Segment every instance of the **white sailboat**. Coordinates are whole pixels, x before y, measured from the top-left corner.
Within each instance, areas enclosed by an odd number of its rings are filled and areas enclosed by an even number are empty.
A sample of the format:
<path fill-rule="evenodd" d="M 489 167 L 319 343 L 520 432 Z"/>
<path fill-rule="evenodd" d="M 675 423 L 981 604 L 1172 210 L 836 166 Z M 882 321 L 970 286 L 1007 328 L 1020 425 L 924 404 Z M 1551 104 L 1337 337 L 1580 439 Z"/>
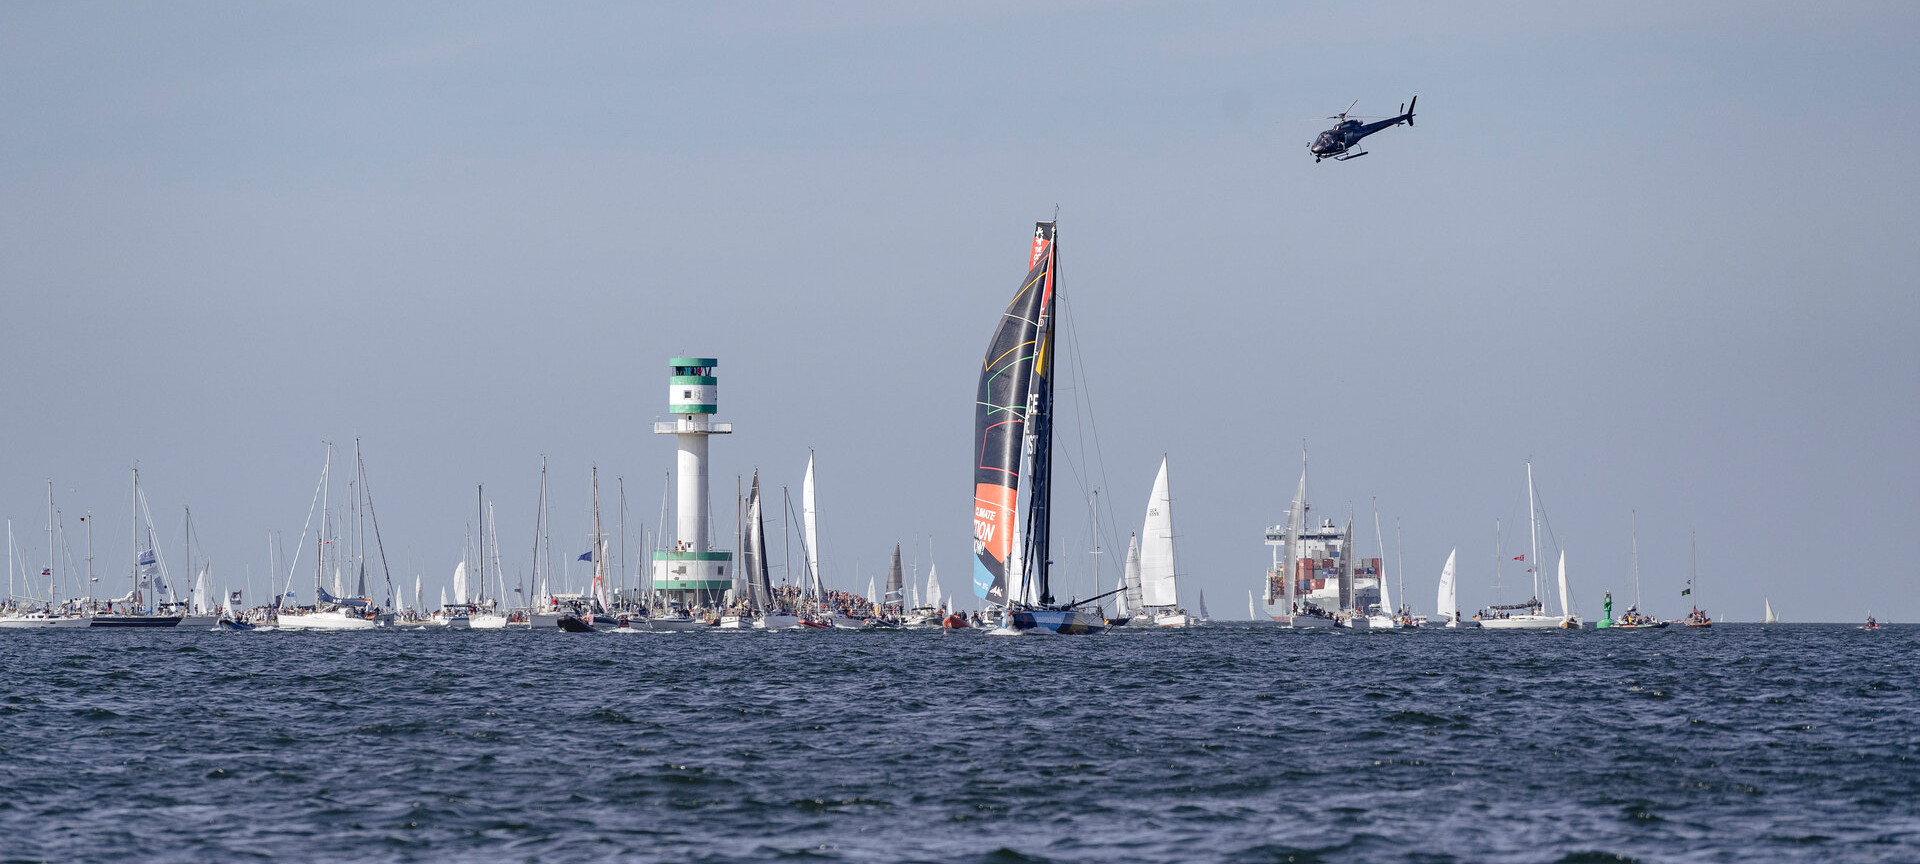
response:
<path fill-rule="evenodd" d="M 1479 627 L 1478 622 L 1461 617 L 1458 605 L 1456 583 L 1456 549 L 1451 550 L 1441 573 L 1438 590 L 1437 605 L 1441 618 L 1444 622 L 1443 627 L 1455 629 Z"/>
<path fill-rule="evenodd" d="M 1527 562 L 1533 577 L 1533 594 L 1528 603 L 1505 607 L 1492 607 L 1480 617 L 1481 628 L 1493 630 L 1578 629 L 1578 619 L 1572 615 L 1564 577 L 1564 551 L 1562 555 L 1561 603 L 1562 615 L 1547 615 L 1545 603 L 1541 600 L 1538 547 L 1538 516 L 1531 465 L 1529 460 L 1527 466 L 1530 520 L 1531 551 Z"/>
<path fill-rule="evenodd" d="M 1770 624 L 1779 623 L 1779 619 L 1770 605 L 1770 597 L 1763 598 L 1764 612 L 1763 623 Z"/>
<path fill-rule="evenodd" d="M 69 604 L 59 604 L 59 580 L 55 578 L 55 538 L 58 519 L 53 500 L 52 481 L 48 481 L 48 564 L 40 575 L 47 580 L 47 596 L 44 606 L 11 609 L 0 617 L 0 629 L 84 628 L 91 625 L 91 620 Z M 12 588 L 15 553 L 12 524 L 10 519 L 8 523 L 9 571 L 9 592 Z M 4 598 L 10 605 L 12 597 Z"/>
<path fill-rule="evenodd" d="M 1177 585 L 1173 538 L 1172 511 L 1167 460 L 1164 456 L 1151 493 L 1141 534 L 1139 575 L 1142 607 L 1151 611 L 1153 625 L 1164 627 L 1185 627 L 1191 623 L 1189 615 L 1178 606 Z"/>
<path fill-rule="evenodd" d="M 1368 617 L 1369 629 L 1399 629 L 1400 624 L 1393 614 L 1394 607 L 1392 603 L 1385 570 L 1386 556 L 1384 546 L 1384 537 L 1380 523 L 1376 499 L 1374 507 L 1374 517 L 1376 524 L 1376 536 L 1381 564 L 1376 575 L 1381 598 L 1379 604 Z"/>

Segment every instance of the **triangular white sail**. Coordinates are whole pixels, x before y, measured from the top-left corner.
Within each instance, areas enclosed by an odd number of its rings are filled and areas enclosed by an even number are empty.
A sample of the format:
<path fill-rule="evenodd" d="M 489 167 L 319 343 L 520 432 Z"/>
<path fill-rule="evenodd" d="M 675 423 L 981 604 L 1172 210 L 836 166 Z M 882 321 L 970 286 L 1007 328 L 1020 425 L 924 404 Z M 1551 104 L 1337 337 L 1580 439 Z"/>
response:
<path fill-rule="evenodd" d="M 1167 461 L 1164 456 L 1148 504 L 1141 534 L 1140 561 L 1140 579 L 1143 605 L 1149 607 L 1177 605 L 1172 516 Z"/>
<path fill-rule="evenodd" d="M 824 597 L 819 569 L 819 551 L 816 526 L 815 477 L 813 456 L 810 451 L 803 483 L 802 498 L 802 512 L 807 574 L 811 582 L 811 589 L 815 597 Z"/>
<path fill-rule="evenodd" d="M 1770 603 L 1770 598 L 1763 598 L 1764 610 L 1764 623 L 1778 623 L 1778 618 L 1772 609 Z"/>
<path fill-rule="evenodd" d="M 210 563 L 203 566 L 196 580 L 192 600 L 192 607 L 194 614 L 199 615 L 213 614 L 213 604 L 209 578 L 210 574 Z"/>
<path fill-rule="evenodd" d="M 1249 620 L 1256 621 L 1260 620 L 1256 610 L 1254 594 L 1251 588 L 1248 592 L 1249 610 Z"/>
<path fill-rule="evenodd" d="M 1571 600 L 1567 577 L 1565 553 L 1563 549 L 1559 555 L 1558 568 L 1558 580 L 1563 618 L 1571 618 L 1572 614 L 1570 604 Z"/>
<path fill-rule="evenodd" d="M 942 593 L 937 577 L 937 565 L 930 564 L 927 591 L 927 606 L 940 607 L 942 600 Z"/>
<path fill-rule="evenodd" d="M 1141 591 L 1141 552 L 1138 534 L 1130 535 L 1130 542 L 1124 566 L 1123 577 L 1124 590 L 1121 596 L 1120 607 L 1134 613 L 1142 612 Z"/>
<path fill-rule="evenodd" d="M 1130 617 L 1132 613 L 1127 600 L 1129 594 L 1137 593 L 1130 585 L 1128 581 L 1128 575 L 1134 575 L 1134 584 L 1137 584 L 1137 567 L 1138 553 L 1137 543 L 1130 553 L 1128 565 L 1128 574 L 1121 577 L 1117 586 L 1118 590 L 1116 597 L 1116 615 L 1121 618 Z"/>
<path fill-rule="evenodd" d="M 1455 573 L 1457 549 L 1451 551 L 1440 576 L 1437 599 L 1438 611 L 1444 621 L 1458 621 L 1458 608 L 1456 594 Z"/>
<path fill-rule="evenodd" d="M 456 602 L 463 605 L 468 602 L 469 590 L 466 562 L 462 561 L 457 564 L 453 576 L 453 594 Z M 446 605 L 443 594 L 443 606 Z"/>

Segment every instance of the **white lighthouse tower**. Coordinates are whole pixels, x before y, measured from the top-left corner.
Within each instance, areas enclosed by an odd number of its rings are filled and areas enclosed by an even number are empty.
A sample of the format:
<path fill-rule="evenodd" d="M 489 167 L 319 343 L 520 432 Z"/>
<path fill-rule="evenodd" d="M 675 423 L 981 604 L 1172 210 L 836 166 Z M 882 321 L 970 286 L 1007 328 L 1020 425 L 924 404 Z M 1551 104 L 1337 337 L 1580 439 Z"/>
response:
<path fill-rule="evenodd" d="M 654 552 L 653 585 L 668 601 L 678 601 L 687 606 L 719 606 L 731 584 L 731 552 L 713 550 L 711 541 L 708 451 L 710 435 L 731 433 L 731 424 L 710 421 L 717 408 L 717 380 L 713 373 L 717 358 L 670 358 L 672 373 L 669 396 L 670 411 L 676 419 L 653 424 L 655 434 L 676 435 L 678 453 L 677 470 L 676 534 L 672 547 Z"/>

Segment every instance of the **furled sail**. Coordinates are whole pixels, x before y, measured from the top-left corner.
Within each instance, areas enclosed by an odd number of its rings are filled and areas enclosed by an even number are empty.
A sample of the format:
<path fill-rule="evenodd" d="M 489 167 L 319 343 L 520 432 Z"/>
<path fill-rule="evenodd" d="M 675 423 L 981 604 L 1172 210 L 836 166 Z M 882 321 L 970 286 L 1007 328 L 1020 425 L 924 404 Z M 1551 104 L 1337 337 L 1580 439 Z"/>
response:
<path fill-rule="evenodd" d="M 1178 604 L 1175 576 L 1172 515 L 1167 460 L 1163 457 L 1147 508 L 1141 536 L 1140 557 L 1140 579 L 1142 603 L 1148 607 L 1174 606 Z"/>
<path fill-rule="evenodd" d="M 1045 454 L 1025 452 L 1029 431 L 1039 439 L 1042 429 L 1029 429 L 1028 422 L 1044 419 L 1051 359 L 1051 329 L 1042 324 L 1051 311 L 1056 271 L 1056 223 L 1037 222 L 1029 257 L 1029 270 L 1003 314 L 986 351 L 976 397 L 976 451 L 974 507 L 975 594 L 997 605 L 1024 600 L 1023 542 L 1019 502 L 1023 457 L 1036 461 Z M 1037 555 L 1036 567 L 1044 567 L 1045 551 Z M 1044 521 L 1040 522 L 1039 540 L 1044 543 Z"/>

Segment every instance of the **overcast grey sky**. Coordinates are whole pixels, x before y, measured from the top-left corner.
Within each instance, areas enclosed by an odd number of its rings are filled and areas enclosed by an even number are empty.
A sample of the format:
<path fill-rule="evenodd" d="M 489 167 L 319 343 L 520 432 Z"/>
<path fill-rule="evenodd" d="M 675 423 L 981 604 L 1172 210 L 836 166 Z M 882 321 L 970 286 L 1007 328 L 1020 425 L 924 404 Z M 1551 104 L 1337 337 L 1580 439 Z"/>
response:
<path fill-rule="evenodd" d="M 1120 537 L 1137 528 L 1160 454 L 1171 457 L 1181 571 L 1219 617 L 1239 617 L 1269 558 L 1261 529 L 1282 519 L 1307 440 L 1316 513 L 1403 524 L 1408 593 L 1428 613 L 1440 563 L 1459 547 L 1462 607 L 1490 602 L 1495 519 L 1524 544 L 1527 457 L 1587 615 L 1626 586 L 1630 509 L 1638 508 L 1643 588 L 1656 614 L 1679 615 L 1689 531 L 1698 530 L 1702 604 L 1722 619 L 1756 620 L 1763 595 L 1789 620 L 1920 619 L 1910 538 L 1920 517 L 1920 302 L 1915 298 L 1920 6 L 1910 4 L 1271 4 L 228 4 L 11 3 L 0 7 L 0 434 L 0 503 L 36 568 L 45 555 L 44 482 L 52 478 L 76 546 L 81 510 L 98 513 L 97 568 L 116 587 L 129 568 L 127 467 L 139 464 L 163 540 L 177 557 L 183 504 L 222 581 L 265 583 L 267 531 L 297 539 L 324 448 L 361 437 L 391 565 L 410 557 L 434 595 L 458 559 L 478 482 L 498 505 L 510 574 L 529 560 L 540 456 L 550 457 L 557 546 L 586 549 L 589 464 L 626 480 L 632 525 L 656 526 L 672 442 L 652 436 L 671 355 L 719 356 L 721 416 L 738 431 L 713 445 L 717 516 L 730 535 L 732 477 L 760 468 L 764 485 L 798 487 L 809 446 L 818 453 L 828 578 L 863 591 L 897 541 L 934 551 L 947 592 L 966 593 L 970 569 L 971 403 L 982 350 L 1023 270 L 1032 223 L 1060 209 L 1063 278 L 1100 449 L 1060 446 L 1113 508 Z M 1314 165 L 1304 145 L 1338 109 L 1381 115 L 1418 93 L 1419 125 L 1375 135 L 1364 160 Z M 1085 585 L 1083 480 L 1061 483 L 1055 559 Z"/>

